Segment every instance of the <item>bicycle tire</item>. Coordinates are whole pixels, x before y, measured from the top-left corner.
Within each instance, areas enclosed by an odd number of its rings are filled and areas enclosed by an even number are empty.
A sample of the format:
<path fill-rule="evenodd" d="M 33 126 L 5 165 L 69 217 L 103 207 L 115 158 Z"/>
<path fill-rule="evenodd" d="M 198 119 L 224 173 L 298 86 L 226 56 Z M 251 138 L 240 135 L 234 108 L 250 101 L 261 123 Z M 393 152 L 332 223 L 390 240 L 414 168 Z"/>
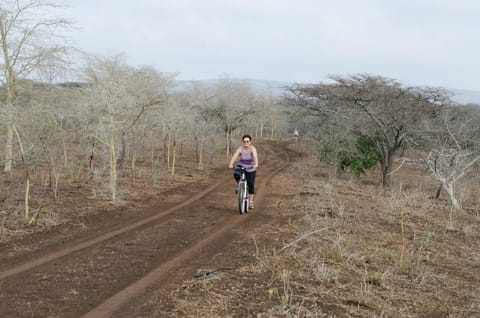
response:
<path fill-rule="evenodd" d="M 238 201 L 240 215 L 248 211 L 248 204 L 247 191 L 247 187 L 246 182 L 241 182 L 239 183 L 238 196 Z"/>
<path fill-rule="evenodd" d="M 244 212 L 244 207 L 243 203 L 244 197 L 244 186 L 243 182 L 241 182 L 239 183 L 238 192 L 238 205 L 240 214 L 243 214 Z"/>
<path fill-rule="evenodd" d="M 244 204 L 244 211 L 247 212 L 248 212 L 249 208 L 249 200 L 248 185 L 246 181 L 245 182 L 245 187 Z"/>

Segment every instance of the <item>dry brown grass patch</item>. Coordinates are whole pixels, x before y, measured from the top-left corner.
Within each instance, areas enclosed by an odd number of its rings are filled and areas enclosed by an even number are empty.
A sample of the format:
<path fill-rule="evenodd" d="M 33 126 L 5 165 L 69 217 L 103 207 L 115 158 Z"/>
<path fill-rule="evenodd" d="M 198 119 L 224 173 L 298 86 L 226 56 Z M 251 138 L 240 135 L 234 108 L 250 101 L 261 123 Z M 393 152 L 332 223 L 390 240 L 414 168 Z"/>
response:
<path fill-rule="evenodd" d="M 278 214 L 288 214 L 292 219 L 291 225 L 279 231 L 277 241 L 284 241 L 283 246 L 257 252 L 257 263 L 239 272 L 230 272 L 228 284 L 236 287 L 234 292 L 221 292 L 218 286 L 212 288 L 218 305 L 232 303 L 236 297 L 244 297 L 247 292 L 258 304 L 250 314 L 254 317 L 480 317 L 480 253 L 480 217 L 468 211 L 457 212 L 454 216 L 455 229 L 448 229 L 449 202 L 442 200 L 435 200 L 431 194 L 436 189 L 429 178 L 414 170 L 407 169 L 390 191 L 385 192 L 373 183 L 367 183 L 346 178 L 332 178 L 331 168 L 306 160 L 296 167 L 295 174 L 303 176 L 306 180 L 295 199 L 279 204 Z M 263 287 L 257 290 L 243 291 L 252 280 Z"/>

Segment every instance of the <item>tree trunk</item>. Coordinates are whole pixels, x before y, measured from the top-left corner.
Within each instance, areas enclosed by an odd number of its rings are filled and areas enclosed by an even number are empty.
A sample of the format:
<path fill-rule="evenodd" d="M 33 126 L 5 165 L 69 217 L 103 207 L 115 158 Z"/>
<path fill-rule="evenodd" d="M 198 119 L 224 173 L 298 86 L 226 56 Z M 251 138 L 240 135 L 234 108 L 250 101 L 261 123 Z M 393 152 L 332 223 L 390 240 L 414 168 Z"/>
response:
<path fill-rule="evenodd" d="M 130 169 L 131 167 L 132 173 L 134 173 L 136 165 L 136 161 L 137 157 L 136 154 L 136 150 L 134 149 L 132 153 L 131 162 Z"/>
<path fill-rule="evenodd" d="M 91 153 L 89 157 L 89 175 L 90 179 L 93 178 L 93 162 L 94 156 L 95 142 L 95 138 L 92 137 L 92 142 Z"/>
<path fill-rule="evenodd" d="M 390 176 L 392 168 L 393 160 L 393 156 L 389 153 L 387 153 L 382 161 L 382 184 L 383 188 L 389 188 L 390 186 Z"/>
<path fill-rule="evenodd" d="M 204 152 L 204 144 L 205 138 L 203 137 L 200 142 L 199 156 L 198 163 L 198 168 L 201 170 L 203 170 Z"/>
<path fill-rule="evenodd" d="M 13 158 L 13 142 L 14 128 L 13 109 L 13 105 L 15 97 L 15 93 L 13 79 L 11 79 L 12 76 L 10 71 L 8 76 L 7 74 L 7 99 L 6 103 L 7 121 L 7 132 L 5 150 L 5 163 L 4 172 L 11 172 L 12 168 Z"/>
<path fill-rule="evenodd" d="M 68 158 L 67 147 L 65 142 L 65 138 L 66 137 L 62 138 L 63 150 L 64 159 L 63 163 L 63 167 L 66 168 L 68 165 Z"/>
<path fill-rule="evenodd" d="M 440 196 L 442 188 L 443 187 L 442 183 L 440 183 L 438 188 L 436 192 L 435 199 L 438 199 Z"/>
<path fill-rule="evenodd" d="M 121 172 L 123 168 L 123 164 L 126 154 L 126 145 L 125 136 L 126 132 L 124 132 L 122 133 L 121 142 L 121 150 L 117 160 L 117 161 L 118 168 Z"/>
<path fill-rule="evenodd" d="M 197 165 L 199 164 L 200 157 L 199 152 L 199 139 L 197 135 L 197 134 L 194 135 L 195 149 L 195 157 Z"/>
<path fill-rule="evenodd" d="M 116 202 L 117 192 L 117 166 L 116 153 L 113 122 L 113 119 L 111 119 L 110 128 L 109 152 L 110 154 L 110 186 L 112 202 Z"/>
<path fill-rule="evenodd" d="M 273 140 L 275 137 L 275 130 L 276 128 L 275 129 L 276 122 L 275 124 L 275 120 L 272 116 L 271 121 L 271 139 Z"/>
<path fill-rule="evenodd" d="M 11 172 L 12 168 L 13 154 L 13 134 L 12 123 L 9 119 L 9 121 L 7 124 L 7 134 L 6 138 L 5 155 L 5 164 L 4 171 L 7 172 Z"/>
<path fill-rule="evenodd" d="M 382 184 L 383 188 L 388 188 L 390 185 L 390 176 L 388 167 L 382 171 Z"/>
<path fill-rule="evenodd" d="M 172 152 L 172 160 L 171 175 L 173 176 L 175 174 L 176 156 L 176 141 L 175 132 L 173 135 Z"/>
<path fill-rule="evenodd" d="M 444 182 L 444 188 L 448 195 L 451 202 L 452 206 L 454 210 L 460 210 L 460 205 L 457 200 L 455 196 L 455 190 L 454 185 L 455 184 L 446 182 L 445 184 Z"/>
<path fill-rule="evenodd" d="M 14 128 L 13 109 L 16 92 L 15 89 L 15 78 L 13 69 L 10 60 L 9 50 L 8 46 L 7 37 L 8 30 L 4 29 L 4 22 L 5 22 L 2 18 L 0 21 L 0 26 L 2 45 L 2 51 L 4 60 L 3 65 L 5 70 L 6 78 L 6 84 L 7 94 L 5 104 L 6 104 L 7 126 L 7 131 L 5 151 L 5 163 L 4 172 L 11 172 L 12 168 L 13 154 L 13 140 Z"/>
<path fill-rule="evenodd" d="M 25 168 L 25 188 L 24 205 L 25 209 L 24 213 L 25 221 L 27 221 L 29 216 L 29 203 L 30 181 L 30 171 L 29 167 L 28 162 L 25 161 L 25 154 L 22 141 L 19 134 L 17 130 L 14 126 L 12 126 L 12 130 L 15 134 L 17 138 L 19 144 L 22 161 L 23 164 Z"/>
<path fill-rule="evenodd" d="M 164 140 L 164 154 L 166 165 L 167 171 L 167 173 L 170 166 L 170 135 L 168 132 Z"/>
<path fill-rule="evenodd" d="M 227 128 L 226 137 L 226 153 L 227 159 L 230 155 L 231 151 L 231 147 L 230 138 L 231 132 L 229 128 Z"/>

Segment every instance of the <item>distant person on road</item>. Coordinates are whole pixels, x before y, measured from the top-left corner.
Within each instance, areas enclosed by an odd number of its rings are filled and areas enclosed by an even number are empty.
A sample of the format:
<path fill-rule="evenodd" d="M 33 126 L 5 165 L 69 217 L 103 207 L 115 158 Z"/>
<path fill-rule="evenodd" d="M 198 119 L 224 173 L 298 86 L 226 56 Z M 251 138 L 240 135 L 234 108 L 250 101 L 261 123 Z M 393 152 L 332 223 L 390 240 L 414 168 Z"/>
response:
<path fill-rule="evenodd" d="M 298 142 L 299 134 L 299 132 L 297 128 L 295 128 L 294 131 L 294 141 L 297 142 Z"/>
<path fill-rule="evenodd" d="M 231 159 L 229 164 L 229 168 L 234 168 L 234 163 L 238 160 L 237 166 L 242 166 L 240 167 L 246 168 L 245 173 L 247 181 L 249 193 L 249 208 L 254 209 L 255 180 L 256 176 L 256 168 L 258 168 L 258 157 L 256 148 L 251 144 L 253 138 L 247 134 L 242 137 L 242 141 L 243 145 L 238 148 L 233 155 Z M 238 184 L 240 177 L 240 175 L 234 172 L 234 177 Z"/>

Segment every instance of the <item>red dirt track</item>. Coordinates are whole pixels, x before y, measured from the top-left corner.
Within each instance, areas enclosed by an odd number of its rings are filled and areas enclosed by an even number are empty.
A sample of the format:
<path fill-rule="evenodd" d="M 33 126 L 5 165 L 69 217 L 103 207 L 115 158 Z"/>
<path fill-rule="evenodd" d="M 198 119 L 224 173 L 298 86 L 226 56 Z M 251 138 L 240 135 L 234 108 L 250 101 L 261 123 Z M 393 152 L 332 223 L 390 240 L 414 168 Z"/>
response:
<path fill-rule="evenodd" d="M 193 183 L 163 194 L 151 207 L 134 214 L 118 211 L 118 217 L 103 217 L 100 213 L 90 218 L 84 229 L 72 227 L 65 229 L 54 229 L 47 233 L 39 233 L 35 239 L 13 241 L 2 247 L 5 253 L 0 259 L 0 317 L 172 317 L 172 305 L 168 297 L 171 290 L 180 287 L 185 280 L 191 279 L 199 270 L 228 271 L 252 261 L 252 236 L 266 224 L 280 224 L 287 221 L 275 215 L 275 203 L 294 194 L 289 187 L 278 182 L 286 167 L 299 155 L 278 142 L 265 141 L 258 144 L 261 165 L 257 174 L 256 209 L 243 216 L 237 212 L 231 172 L 226 168 L 217 169 L 215 173 L 200 183 Z M 150 295 L 166 295 L 152 306 Z"/>

